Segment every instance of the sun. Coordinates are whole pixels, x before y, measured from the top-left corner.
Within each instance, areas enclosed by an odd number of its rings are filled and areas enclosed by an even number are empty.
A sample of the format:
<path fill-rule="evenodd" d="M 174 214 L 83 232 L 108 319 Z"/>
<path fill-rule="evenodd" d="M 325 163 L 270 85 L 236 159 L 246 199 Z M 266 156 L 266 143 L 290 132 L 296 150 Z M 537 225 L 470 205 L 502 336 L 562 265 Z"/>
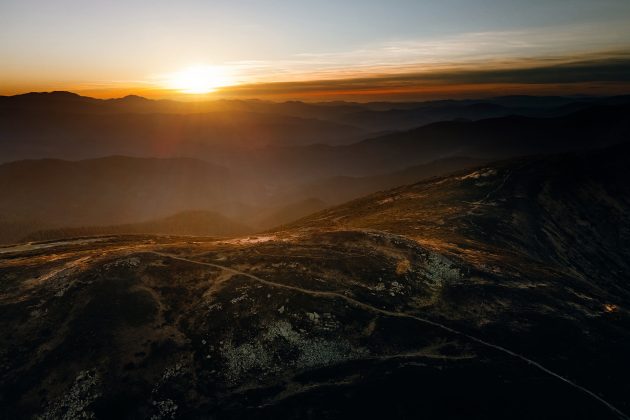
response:
<path fill-rule="evenodd" d="M 169 88 L 188 94 L 204 94 L 212 92 L 219 88 L 233 84 L 233 79 L 226 68 L 215 66 L 197 66 L 187 68 L 178 72 L 174 73 L 167 78 L 167 83 Z"/>

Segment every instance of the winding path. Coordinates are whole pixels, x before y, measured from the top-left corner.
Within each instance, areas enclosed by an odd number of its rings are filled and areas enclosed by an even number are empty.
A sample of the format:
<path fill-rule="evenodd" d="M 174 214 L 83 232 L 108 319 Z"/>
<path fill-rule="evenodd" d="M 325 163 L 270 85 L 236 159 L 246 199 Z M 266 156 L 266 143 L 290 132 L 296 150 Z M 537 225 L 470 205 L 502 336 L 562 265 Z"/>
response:
<path fill-rule="evenodd" d="M 559 380 L 580 391 L 599 402 L 605 406 L 621 419 L 630 420 L 630 417 L 610 403 L 592 391 L 574 382 L 547 368 L 541 364 L 523 355 L 496 344 L 491 343 L 487 341 L 450 327 L 441 323 L 417 316 L 401 312 L 390 311 L 373 306 L 339 293 L 326 291 L 316 291 L 266 280 L 246 272 L 241 271 L 221 265 L 193 260 L 159 252 L 149 251 L 152 254 L 194 264 L 202 265 L 220 269 L 232 274 L 244 276 L 262 284 L 272 287 L 286 289 L 313 296 L 340 299 L 354 306 L 370 312 L 387 316 L 392 317 L 412 319 L 464 338 L 518 359 Z"/>

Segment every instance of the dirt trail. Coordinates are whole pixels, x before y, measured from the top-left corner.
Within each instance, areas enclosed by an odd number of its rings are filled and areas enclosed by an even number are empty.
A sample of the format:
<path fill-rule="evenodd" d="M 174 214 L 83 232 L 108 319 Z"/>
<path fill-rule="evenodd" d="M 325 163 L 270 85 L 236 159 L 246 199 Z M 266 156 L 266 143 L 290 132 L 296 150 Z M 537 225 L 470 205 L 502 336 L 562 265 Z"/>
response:
<path fill-rule="evenodd" d="M 267 286 L 286 289 L 318 297 L 341 299 L 354 306 L 370 312 L 387 316 L 394 317 L 412 319 L 464 338 L 513 357 L 522 361 L 582 392 L 605 406 L 621 419 L 630 420 L 630 417 L 595 393 L 584 387 L 577 384 L 531 359 L 523 355 L 501 346 L 484 340 L 435 321 L 402 312 L 397 312 L 384 309 L 373 306 L 336 292 L 320 291 L 316 291 L 266 280 L 251 274 L 228 267 L 216 264 L 192 260 L 172 255 L 156 252 L 150 252 L 156 255 L 185 262 L 218 268 L 230 273 L 244 276 Z"/>

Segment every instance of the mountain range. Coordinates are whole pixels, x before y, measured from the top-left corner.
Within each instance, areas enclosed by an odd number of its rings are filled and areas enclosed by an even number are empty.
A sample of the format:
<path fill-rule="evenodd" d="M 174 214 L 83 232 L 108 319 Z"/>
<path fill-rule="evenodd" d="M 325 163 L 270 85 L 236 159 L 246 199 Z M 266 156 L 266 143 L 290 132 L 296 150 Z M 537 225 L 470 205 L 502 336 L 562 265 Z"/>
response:
<path fill-rule="evenodd" d="M 438 101 L 419 103 L 277 103 L 258 101 L 222 101 L 194 103 L 148 100 L 137 96 L 105 101 L 64 92 L 37 93 L 0 98 L 0 157 L 12 161 L 0 164 L 0 243 L 16 242 L 40 233 L 40 238 L 51 238 L 50 233 L 80 228 L 85 232 L 126 225 L 132 233 L 139 231 L 131 225 L 143 226 L 183 212 L 198 211 L 246 227 L 251 233 L 290 222 L 315 211 L 375 192 L 504 158 L 598 148 L 622 142 L 630 138 L 628 97 L 597 98 L 529 97 L 506 97 L 483 100 Z M 436 118 L 448 119 L 405 130 L 399 116 L 411 112 L 415 117 L 401 117 L 411 124 Z M 399 131 L 378 135 L 379 123 L 399 126 Z M 208 227 L 200 230 L 204 235 L 213 233 L 210 221 Z M 462 119 L 464 110 L 477 112 Z"/>
<path fill-rule="evenodd" d="M 2 417 L 58 417 L 66 413 L 104 418 L 168 417 L 233 419 L 238 418 L 451 418 L 488 419 L 521 418 L 624 419 L 630 411 L 627 355 L 630 350 L 630 290 L 626 281 L 630 266 L 630 168 L 628 143 L 595 150 L 515 158 L 492 162 L 359 198 L 260 234 L 221 239 L 162 236 L 106 236 L 0 247 L 2 373 L 0 382 Z"/>

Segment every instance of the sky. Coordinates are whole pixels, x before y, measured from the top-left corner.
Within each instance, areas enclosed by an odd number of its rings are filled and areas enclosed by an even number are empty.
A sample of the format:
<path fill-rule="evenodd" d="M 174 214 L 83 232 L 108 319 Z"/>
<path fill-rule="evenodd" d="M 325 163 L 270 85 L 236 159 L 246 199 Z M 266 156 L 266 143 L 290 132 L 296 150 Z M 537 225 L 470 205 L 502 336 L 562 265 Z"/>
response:
<path fill-rule="evenodd" d="M 170 98 L 223 97 L 320 100 L 350 99 L 355 100 L 439 98 L 519 93 L 542 94 L 605 94 L 630 93 L 630 0 L 461 0 L 315 1 L 293 0 L 170 1 L 158 0 L 97 1 L 77 0 L 0 0 L 0 95 L 36 91 L 66 90 L 97 97 L 115 97 L 130 94 Z"/>

